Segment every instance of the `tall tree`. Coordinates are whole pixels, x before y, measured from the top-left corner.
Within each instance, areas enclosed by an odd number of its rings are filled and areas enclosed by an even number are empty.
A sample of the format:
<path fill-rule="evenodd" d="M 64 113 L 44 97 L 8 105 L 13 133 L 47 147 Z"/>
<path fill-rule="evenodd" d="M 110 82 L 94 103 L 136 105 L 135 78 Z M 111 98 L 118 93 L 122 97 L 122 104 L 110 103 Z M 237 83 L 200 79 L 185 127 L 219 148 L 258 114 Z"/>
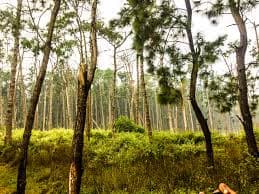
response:
<path fill-rule="evenodd" d="M 148 19 L 152 14 L 152 10 L 154 6 L 154 1 L 150 0 L 140 1 L 136 1 L 128 0 L 127 3 L 128 3 L 126 7 L 121 11 L 121 16 L 122 22 L 124 26 L 131 24 L 132 25 L 134 38 L 133 39 L 133 47 L 137 54 L 137 59 L 136 57 L 137 65 L 137 69 L 138 71 L 138 66 L 139 64 L 140 74 L 140 82 L 144 104 L 144 110 L 145 126 L 147 130 L 150 142 L 152 138 L 152 131 L 150 117 L 148 99 L 146 88 L 144 69 L 144 50 L 145 44 L 149 37 Z M 138 104 L 136 104 L 137 106 L 138 108 Z"/>
<path fill-rule="evenodd" d="M 88 94 L 91 87 L 93 81 L 97 63 L 97 46 L 96 23 L 97 0 L 93 0 L 92 4 L 91 13 L 91 20 L 90 41 L 91 63 L 88 67 L 87 64 L 81 63 L 79 68 L 78 83 L 78 91 L 77 108 L 77 112 L 74 130 L 74 134 L 72 144 L 72 160 L 70 165 L 69 178 L 69 194 L 80 194 L 81 179 L 83 171 L 82 158 L 83 153 L 84 137 L 84 131 L 86 116 L 86 106 Z"/>
<path fill-rule="evenodd" d="M 14 39 L 14 43 L 12 60 L 11 65 L 11 77 L 9 85 L 8 100 L 6 115 L 6 124 L 5 122 L 6 127 L 5 144 L 10 144 L 12 140 L 12 128 L 14 108 L 14 100 L 16 80 L 16 75 L 18 62 L 19 56 L 20 34 L 21 22 L 22 2 L 22 0 L 17 0 L 16 17 L 12 28 L 13 28 L 12 32 Z"/>
<path fill-rule="evenodd" d="M 61 0 L 55 0 L 55 3 L 51 13 L 50 21 L 48 27 L 48 31 L 47 36 L 44 47 L 43 53 L 43 57 L 39 73 L 37 77 L 32 96 L 30 102 L 30 104 L 26 118 L 25 126 L 21 150 L 21 155 L 19 160 L 19 164 L 17 180 L 17 193 L 19 194 L 23 194 L 25 193 L 26 183 L 26 172 L 27 162 L 28 148 L 30 140 L 31 133 L 33 126 L 36 108 L 37 106 L 41 90 L 45 76 L 49 59 L 49 57 L 51 49 L 51 45 L 53 34 L 56 18 L 58 14 L 60 8 Z"/>
<path fill-rule="evenodd" d="M 246 53 L 248 46 L 248 38 L 246 26 L 246 17 L 244 13 L 245 11 L 250 10 L 255 7 L 259 2 L 255 0 L 247 1 L 241 1 L 229 0 L 225 2 L 217 0 L 213 5 L 208 12 L 207 10 L 207 14 L 209 18 L 214 18 L 222 14 L 227 10 L 229 10 L 231 15 L 233 18 L 238 29 L 240 37 L 238 45 L 233 46 L 235 47 L 237 70 L 237 82 L 238 86 L 237 87 L 239 92 L 238 95 L 238 100 L 242 118 L 243 119 L 239 118 L 243 126 L 246 135 L 246 139 L 248 147 L 248 152 L 255 157 L 259 157 L 259 154 L 257 146 L 256 140 L 253 129 L 253 124 L 252 117 L 249 105 L 248 94 L 248 68 L 246 65 Z"/>
<path fill-rule="evenodd" d="M 239 104 L 241 112 L 242 118 L 242 122 L 246 134 L 246 138 L 248 146 L 248 152 L 254 156 L 259 157 L 259 154 L 255 137 L 253 130 L 253 123 L 251 113 L 249 107 L 248 96 L 247 79 L 246 72 L 245 57 L 248 44 L 248 42 L 246 26 L 244 18 L 242 17 L 240 0 L 236 2 L 233 0 L 229 0 L 229 4 L 231 13 L 234 20 L 238 28 L 240 35 L 240 40 L 239 45 L 236 49 L 236 58 L 238 78 L 239 90 Z"/>
<path fill-rule="evenodd" d="M 199 122 L 205 138 L 206 143 L 206 147 L 207 157 L 209 165 L 214 165 L 213 149 L 211 139 L 211 135 L 206 119 L 205 119 L 201 110 L 196 100 L 196 86 L 198 74 L 199 66 L 200 66 L 199 62 L 200 52 L 199 48 L 195 49 L 194 44 L 192 32 L 192 9 L 191 5 L 190 0 L 185 0 L 186 7 L 187 11 L 187 20 L 186 29 L 187 37 L 189 42 L 189 46 L 191 51 L 192 59 L 192 65 L 193 65 L 192 69 L 190 85 L 190 100 L 194 111 Z"/>

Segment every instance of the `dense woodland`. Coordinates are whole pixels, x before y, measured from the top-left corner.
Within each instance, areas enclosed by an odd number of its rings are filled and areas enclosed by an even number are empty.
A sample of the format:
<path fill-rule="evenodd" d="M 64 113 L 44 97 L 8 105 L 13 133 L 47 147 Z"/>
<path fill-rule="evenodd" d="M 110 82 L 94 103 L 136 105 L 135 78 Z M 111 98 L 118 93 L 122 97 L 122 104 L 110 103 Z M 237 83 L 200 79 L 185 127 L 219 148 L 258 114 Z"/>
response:
<path fill-rule="evenodd" d="M 15 180 L 15 189 L 17 194 L 24 194 L 29 183 L 29 193 L 81 193 L 124 193 L 150 192 L 165 193 L 190 193 L 198 189 L 210 191 L 212 186 L 204 183 L 215 184 L 220 181 L 230 182 L 233 187 L 244 193 L 258 192 L 258 144 L 259 132 L 258 103 L 259 27 L 258 1 L 254 0 L 173 1 L 169 0 L 125 0 L 112 19 L 103 18 L 100 8 L 104 0 L 66 0 L 13 0 L 0 2 L 0 156 L 0 169 L 4 174 L 9 172 Z M 7 193 L 15 191 L 12 185 L 9 189 L 4 180 L 0 192 Z M 203 29 L 199 23 L 208 21 L 208 28 L 212 34 L 202 34 Z M 246 177 L 238 181 L 231 178 L 231 170 L 235 171 L 236 175 Z M 34 168 L 47 169 L 47 178 Z M 202 171 L 206 166 L 204 176 L 211 176 L 206 180 L 201 179 Z M 230 154 L 230 161 L 226 162 L 229 166 L 224 167 L 224 161 Z M 32 188 L 37 182 L 45 189 Z M 67 171 L 61 178 L 56 175 L 63 171 Z M 174 172 L 173 165 L 183 171 Z M 225 168 L 226 172 L 220 175 L 221 169 Z M 110 172 L 114 179 L 107 179 Z M 33 174 L 39 178 L 30 179 Z M 222 32 L 222 24 L 226 30 Z M 0 175 L 0 180 L 6 178 Z M 57 157 L 63 152 L 64 156 Z M 216 37 L 214 31 L 219 32 Z M 234 169 L 240 169 L 237 173 Z"/>

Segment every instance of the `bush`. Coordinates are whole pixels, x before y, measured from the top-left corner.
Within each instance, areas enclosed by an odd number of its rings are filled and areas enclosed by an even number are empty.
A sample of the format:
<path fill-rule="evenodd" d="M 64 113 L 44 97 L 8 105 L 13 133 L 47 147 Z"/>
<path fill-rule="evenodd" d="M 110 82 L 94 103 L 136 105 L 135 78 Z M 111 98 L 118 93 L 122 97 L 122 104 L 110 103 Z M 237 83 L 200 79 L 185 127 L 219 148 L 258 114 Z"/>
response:
<path fill-rule="evenodd" d="M 120 117 L 115 121 L 114 126 L 116 132 L 132 132 L 143 133 L 145 132 L 144 128 L 136 124 L 131 120 L 127 117 L 126 116 L 122 116 Z"/>

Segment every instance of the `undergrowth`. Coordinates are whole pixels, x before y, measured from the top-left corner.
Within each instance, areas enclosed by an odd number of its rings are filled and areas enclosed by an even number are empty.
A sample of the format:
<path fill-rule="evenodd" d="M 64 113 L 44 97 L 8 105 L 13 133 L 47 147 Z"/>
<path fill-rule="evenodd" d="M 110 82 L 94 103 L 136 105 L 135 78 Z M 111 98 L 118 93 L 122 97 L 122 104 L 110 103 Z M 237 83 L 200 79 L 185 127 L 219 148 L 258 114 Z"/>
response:
<path fill-rule="evenodd" d="M 85 142 L 84 153 L 84 172 L 82 182 L 82 193 L 197 193 L 202 190 L 210 193 L 216 188 L 218 183 L 223 182 L 227 183 L 240 193 L 259 193 L 259 161 L 249 156 L 246 151 L 246 142 L 243 134 L 223 136 L 218 134 L 213 134 L 213 141 L 215 156 L 215 169 L 206 168 L 205 148 L 204 139 L 201 133 L 192 133 L 174 134 L 167 132 L 154 132 L 152 144 L 149 143 L 147 135 L 143 133 L 117 133 L 114 137 L 110 131 L 98 130 L 91 131 L 91 138 L 90 142 Z M 29 151 L 27 187 L 28 193 L 67 193 L 67 183 L 71 149 L 72 130 L 56 129 L 43 132 L 33 130 Z M 0 142 L 0 193 L 10 193 L 14 191 L 16 186 L 17 167 L 21 140 L 23 131 L 21 130 L 15 130 L 13 134 L 13 142 L 12 146 L 4 146 L 2 140 Z M 1 138 L 3 140 L 3 131 L 0 131 Z M 259 134 L 256 130 L 257 138 Z"/>

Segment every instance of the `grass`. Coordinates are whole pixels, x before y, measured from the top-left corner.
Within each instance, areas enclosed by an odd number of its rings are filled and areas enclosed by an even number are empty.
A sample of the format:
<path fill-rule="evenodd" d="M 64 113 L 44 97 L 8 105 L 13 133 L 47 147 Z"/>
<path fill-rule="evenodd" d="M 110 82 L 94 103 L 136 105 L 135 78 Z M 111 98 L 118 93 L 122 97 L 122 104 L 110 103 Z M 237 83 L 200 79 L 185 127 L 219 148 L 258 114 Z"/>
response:
<path fill-rule="evenodd" d="M 247 148 L 243 134 L 226 136 L 217 134 L 213 134 L 213 141 L 215 156 L 215 169 L 206 168 L 205 149 L 203 137 L 201 133 L 194 133 L 172 134 L 168 132 L 154 132 L 152 145 L 149 144 L 147 135 L 138 133 L 119 133 L 112 137 L 112 133 L 108 131 L 98 130 L 94 130 L 91 134 L 91 142 L 85 143 L 84 154 L 84 172 L 82 182 L 82 193 L 197 193 L 202 190 L 210 193 L 216 188 L 218 183 L 223 182 L 227 183 L 240 193 L 259 193 L 259 161 L 249 156 L 246 152 Z M 33 131 L 29 151 L 27 186 L 27 193 L 67 193 L 68 174 L 71 149 L 72 130 L 56 129 L 47 132 Z M 13 136 L 13 146 L 4 146 L 2 141 L 3 137 L 3 131 L 0 131 L 1 140 L 0 145 L 0 193 L 11 193 L 15 191 L 19 151 L 19 147 L 23 131 L 21 130 L 15 130 Z M 257 129 L 257 138 L 259 134 Z"/>

